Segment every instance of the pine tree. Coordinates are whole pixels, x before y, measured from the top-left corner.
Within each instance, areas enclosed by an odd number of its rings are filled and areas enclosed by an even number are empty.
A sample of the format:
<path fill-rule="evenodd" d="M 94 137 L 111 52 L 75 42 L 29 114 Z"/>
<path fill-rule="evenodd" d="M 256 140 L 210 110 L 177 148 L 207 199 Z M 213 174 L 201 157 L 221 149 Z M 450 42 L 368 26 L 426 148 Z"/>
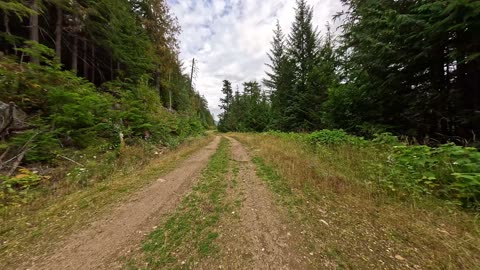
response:
<path fill-rule="evenodd" d="M 224 80 L 223 83 L 222 93 L 225 95 L 225 98 L 222 98 L 220 108 L 226 111 L 226 109 L 227 111 L 233 102 L 233 90 L 231 84 L 231 82 L 227 80 Z"/>
<path fill-rule="evenodd" d="M 286 94 L 286 98 L 291 100 L 290 104 L 285 108 L 287 115 L 285 116 L 288 128 L 292 130 L 312 130 L 315 125 L 311 108 L 316 107 L 312 102 L 317 94 L 315 87 L 318 74 L 315 73 L 315 69 L 318 64 L 319 59 L 318 42 L 318 35 L 312 24 L 313 10 L 304 0 L 298 0 L 295 12 L 295 20 L 292 25 L 291 33 L 288 38 L 288 56 L 291 62 L 295 78 L 293 88 Z"/>
<path fill-rule="evenodd" d="M 270 71 L 266 71 L 267 78 L 263 80 L 264 85 L 272 91 L 272 95 L 279 87 L 279 80 L 281 67 L 285 59 L 285 54 L 284 35 L 279 22 L 277 19 L 276 27 L 273 32 L 274 34 L 273 40 L 271 43 L 272 47 L 268 56 L 270 63 L 266 64 L 270 69 Z"/>

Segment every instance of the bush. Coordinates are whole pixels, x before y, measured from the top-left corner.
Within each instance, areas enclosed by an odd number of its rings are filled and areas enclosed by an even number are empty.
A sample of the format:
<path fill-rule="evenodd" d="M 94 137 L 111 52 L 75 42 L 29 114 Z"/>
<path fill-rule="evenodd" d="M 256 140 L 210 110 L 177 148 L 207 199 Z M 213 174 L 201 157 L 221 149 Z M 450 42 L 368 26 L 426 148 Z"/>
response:
<path fill-rule="evenodd" d="M 41 176 L 36 173 L 31 171 L 27 169 L 20 169 L 19 174 L 15 175 L 17 176 L 9 177 L 4 175 L 0 175 L 0 201 L 2 206 L 15 205 L 21 203 L 26 203 L 30 197 L 31 194 L 29 192 L 31 188 L 36 186 L 43 180 L 47 180 L 48 177 Z"/>
<path fill-rule="evenodd" d="M 319 145 L 336 145 L 347 144 L 359 146 L 364 146 L 368 143 L 362 137 L 358 137 L 347 134 L 344 130 L 329 130 L 325 129 L 323 130 L 314 132 L 308 135 L 308 139 L 309 143 L 316 146 Z"/>
<path fill-rule="evenodd" d="M 445 144 L 436 148 L 432 148 L 427 146 L 395 146 L 388 162 L 385 182 L 393 189 L 398 188 L 405 190 L 414 195 L 425 194 L 431 194 L 446 199 L 458 202 L 466 207 L 478 207 L 480 202 L 480 153 L 476 148 L 472 148 L 457 146 L 453 144 Z"/>
<path fill-rule="evenodd" d="M 386 132 L 385 133 L 375 134 L 374 135 L 374 139 L 371 141 L 378 144 L 383 144 L 393 146 L 401 145 L 400 141 L 398 138 L 398 137 L 392 135 L 392 133 Z"/>

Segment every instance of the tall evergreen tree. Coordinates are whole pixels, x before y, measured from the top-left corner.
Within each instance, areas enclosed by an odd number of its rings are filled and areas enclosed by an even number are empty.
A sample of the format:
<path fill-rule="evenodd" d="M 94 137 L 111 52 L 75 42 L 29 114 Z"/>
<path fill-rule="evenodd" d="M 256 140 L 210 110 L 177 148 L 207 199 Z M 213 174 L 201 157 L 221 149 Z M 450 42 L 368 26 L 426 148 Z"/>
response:
<path fill-rule="evenodd" d="M 273 32 L 274 34 L 273 40 L 271 43 L 272 48 L 270 49 L 270 53 L 268 53 L 268 57 L 270 61 L 270 63 L 265 64 L 269 67 L 270 71 L 266 71 L 267 78 L 263 79 L 263 83 L 273 94 L 279 87 L 279 81 L 281 74 L 281 68 L 283 63 L 285 59 L 285 52 L 284 35 L 279 22 L 277 19 L 276 27 Z"/>
<path fill-rule="evenodd" d="M 270 128 L 278 130 L 286 130 L 287 128 L 285 124 L 285 109 L 289 100 L 288 95 L 291 91 L 293 76 L 293 71 L 290 65 L 291 62 L 287 55 L 287 48 L 285 42 L 285 37 L 278 21 L 277 22 L 276 27 L 273 32 L 274 36 L 271 45 L 272 47 L 268 56 L 270 63 L 267 64 L 270 70 L 266 72 L 267 78 L 263 79 L 263 83 L 269 90 L 269 96 L 271 104 L 271 115 Z"/>
<path fill-rule="evenodd" d="M 291 32 L 288 38 L 288 53 L 292 66 L 295 78 L 293 82 L 293 88 L 287 93 L 286 97 L 292 101 L 285 107 L 287 124 L 291 130 L 311 130 L 315 127 L 314 116 L 316 112 L 312 110 L 314 103 L 317 89 L 314 88 L 316 84 L 317 77 L 315 73 L 315 69 L 318 64 L 319 59 L 318 42 L 318 35 L 312 24 L 313 10 L 304 0 L 297 0 L 297 6 L 295 10 L 295 19 L 292 25 Z"/>
<path fill-rule="evenodd" d="M 225 95 L 225 98 L 222 98 L 220 108 L 224 110 L 225 112 L 230 107 L 233 102 L 233 90 L 231 84 L 231 82 L 227 80 L 224 80 L 223 83 L 222 93 Z"/>
<path fill-rule="evenodd" d="M 475 1 L 435 0 L 417 1 L 365 1 L 343 0 L 349 7 L 345 17 L 343 43 L 348 73 L 345 81 L 349 82 L 343 88 L 349 88 L 350 95 L 335 95 L 338 97 L 343 96 L 345 103 L 355 103 L 357 112 L 352 113 L 362 118 L 348 128 L 360 131 L 365 127 L 375 126 L 395 132 L 420 138 L 435 137 L 443 141 L 454 139 L 458 135 L 464 138 L 472 138 L 480 131 L 479 96 L 480 75 L 480 38 L 480 6 Z M 343 119 L 347 116 L 337 115 Z M 336 108 L 340 111 L 345 109 Z"/>

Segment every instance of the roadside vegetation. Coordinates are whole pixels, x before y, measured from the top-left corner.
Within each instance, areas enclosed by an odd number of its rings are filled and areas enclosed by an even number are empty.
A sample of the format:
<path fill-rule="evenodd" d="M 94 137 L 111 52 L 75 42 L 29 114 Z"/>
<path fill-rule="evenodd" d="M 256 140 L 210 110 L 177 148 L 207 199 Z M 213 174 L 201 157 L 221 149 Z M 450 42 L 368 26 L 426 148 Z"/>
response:
<path fill-rule="evenodd" d="M 55 248 L 55 244 L 64 237 L 81 229 L 116 204 L 121 202 L 130 195 L 156 180 L 161 176 L 172 170 L 183 160 L 210 142 L 213 137 L 205 136 L 187 140 L 174 149 L 159 149 L 137 145 L 124 147 L 121 156 L 99 166 L 96 162 L 100 157 L 94 158 L 90 156 L 79 160 L 86 163 L 92 162 L 91 172 L 83 172 L 89 176 L 76 176 L 85 178 L 88 184 L 81 186 L 74 184 L 57 183 L 53 192 L 51 189 L 35 191 L 43 193 L 34 200 L 21 205 L 2 208 L 1 216 L 0 239 L 2 244 L 0 250 L 0 264 L 14 268 L 23 261 L 29 261 L 31 257 L 43 254 Z M 80 173 L 80 169 L 75 170 Z"/>
<path fill-rule="evenodd" d="M 188 138 L 201 135 L 214 124 L 205 99 L 193 88 L 190 76 L 185 74 L 179 58 L 177 35 L 180 29 L 164 0 L 135 1 L 117 0 L 87 1 L 45 1 L 35 0 L 30 2 L 20 1 L 1 1 L 0 14 L 4 20 L 0 31 L 0 211 L 9 212 L 29 204 L 36 204 L 51 196 L 60 196 L 105 180 L 112 174 L 127 167 L 138 168 L 138 164 L 144 165 L 154 152 L 158 155 L 177 146 Z"/>
<path fill-rule="evenodd" d="M 478 36 L 480 9 L 478 3 L 451 0 L 439 1 L 364 1 L 342 0 L 343 11 L 334 16 L 342 31 L 332 31 L 328 25 L 321 34 L 314 24 L 313 8 L 304 0 L 297 0 L 294 19 L 287 34 L 278 21 L 274 31 L 263 87 L 257 82 L 245 82 L 243 91 L 234 92 L 228 79 L 223 82 L 218 129 L 223 132 L 258 132 L 231 135 L 252 147 L 259 174 L 278 195 L 279 200 L 289 208 L 303 231 L 318 268 L 345 269 L 476 269 L 480 263 L 480 223 L 478 215 L 480 208 L 480 154 L 478 146 L 480 98 L 478 94 L 480 50 Z"/>
<path fill-rule="evenodd" d="M 212 157 L 193 189 L 183 200 L 175 212 L 168 216 L 161 225 L 149 234 L 138 254 L 127 260 L 127 269 L 187 269 L 194 268 L 201 258 L 213 256 L 220 250 L 214 240 L 219 236 L 217 229 L 218 223 L 223 213 L 228 213 L 233 206 L 225 200 L 227 187 L 226 176 L 230 169 L 230 147 L 227 139 L 222 138 L 218 150 Z"/>
<path fill-rule="evenodd" d="M 282 133 L 274 132 L 259 134 L 231 134 L 248 145 L 254 154 L 259 176 L 268 184 L 280 203 L 289 209 L 292 218 L 303 231 L 304 239 L 313 254 L 316 266 L 331 269 L 362 269 L 383 268 L 430 269 L 474 269 L 480 264 L 480 221 L 476 212 L 478 208 L 478 188 L 459 188 L 466 181 L 456 176 L 464 173 L 468 175 L 479 163 L 476 151 L 450 145 L 433 148 L 422 146 L 406 146 L 390 135 L 384 134 L 371 141 L 348 135 L 344 132 L 326 130 L 310 134 Z"/>

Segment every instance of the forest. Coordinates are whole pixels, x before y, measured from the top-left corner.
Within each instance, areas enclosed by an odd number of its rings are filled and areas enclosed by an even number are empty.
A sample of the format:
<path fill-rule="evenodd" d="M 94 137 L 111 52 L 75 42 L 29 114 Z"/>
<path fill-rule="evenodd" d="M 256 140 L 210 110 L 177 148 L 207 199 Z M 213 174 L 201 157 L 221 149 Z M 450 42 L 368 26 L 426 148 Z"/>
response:
<path fill-rule="evenodd" d="M 0 0 L 0 123 L 0 264 L 3 269 L 404 269 L 477 269 L 480 264 L 480 25 L 480 0 L 338 0 L 344 7 L 321 32 L 315 13 L 321 8 L 332 9 L 335 1 L 307 0 L 184 0 Z M 217 89 L 198 89 L 195 85 L 195 62 L 197 57 L 208 72 L 197 79 L 199 86 L 208 75 L 218 81 Z M 213 94 L 221 93 L 218 123 L 210 113 L 206 98 L 199 93 Z M 258 31 L 260 24 L 274 35 L 266 38 L 264 50 L 257 52 L 259 41 L 247 31 Z M 182 61 L 185 54 L 183 40 L 196 52 L 191 65 Z M 241 68 L 256 62 L 261 54 L 268 61 L 251 70 Z M 292 22 L 273 21 L 290 12 Z M 260 70 L 257 79 L 244 75 Z M 243 53 L 254 51 L 250 60 Z M 243 77 L 241 86 L 232 87 Z"/>
<path fill-rule="evenodd" d="M 313 10 L 305 0 L 298 0 L 290 33 L 286 36 L 277 20 L 262 88 L 258 82 L 246 82 L 242 92 L 232 90 L 229 80 L 223 81 L 220 118 L 218 129 L 225 132 L 271 132 L 278 137 L 301 141 L 316 154 L 318 146 L 334 155 L 340 155 L 339 145 L 349 149 L 350 154 L 344 158 L 349 159 L 357 153 L 366 151 L 380 156 L 387 155 L 383 161 L 370 158 L 358 160 L 363 165 L 358 169 L 373 177 L 383 171 L 385 175 L 376 180 L 383 189 L 404 192 L 414 197 L 432 195 L 465 206 L 478 209 L 480 198 L 480 159 L 478 135 L 480 131 L 480 1 L 367 1 L 343 0 L 345 10 L 335 16 L 341 31 L 333 31 L 328 24 L 326 33 L 320 34 L 313 22 Z M 341 33 L 336 37 L 333 32 Z"/>
<path fill-rule="evenodd" d="M 9 0 L 0 2 L 0 59 L 0 183 L 3 194 L 1 200 L 9 202 L 9 193 L 13 194 L 44 181 L 43 173 L 49 174 L 50 167 L 62 167 L 62 160 L 75 166 L 81 163 L 72 159 L 74 152 L 83 151 L 99 156 L 110 152 L 117 156 L 124 145 L 139 145 L 142 141 L 165 147 L 175 146 L 188 137 L 202 133 L 214 125 L 205 98 L 198 93 L 193 84 L 190 69 L 180 61 L 177 36 L 181 30 L 178 23 L 164 0 L 133 1 L 125 0 L 76 1 L 38 0 L 30 1 Z M 50 179 L 53 183 L 65 177 L 65 172 Z M 31 171 L 40 171 L 39 176 Z"/>
<path fill-rule="evenodd" d="M 233 94 L 228 82 L 223 85 L 224 98 L 221 107 L 224 111 L 220 118 L 219 129 L 233 131 L 262 131 L 269 130 L 306 132 L 323 129 L 342 129 L 350 133 L 368 137 L 385 132 L 407 137 L 429 145 L 450 142 L 462 144 L 478 145 L 478 135 L 480 131 L 480 1 L 436 0 L 414 1 L 368 1 L 342 0 L 345 10 L 335 16 L 335 22 L 339 24 L 339 29 L 332 29 L 328 25 L 326 33 L 320 33 L 314 25 L 311 7 L 304 1 L 297 1 L 296 14 L 288 35 L 277 25 L 271 45 L 263 91 L 252 91 L 246 84 L 244 94 Z"/>

